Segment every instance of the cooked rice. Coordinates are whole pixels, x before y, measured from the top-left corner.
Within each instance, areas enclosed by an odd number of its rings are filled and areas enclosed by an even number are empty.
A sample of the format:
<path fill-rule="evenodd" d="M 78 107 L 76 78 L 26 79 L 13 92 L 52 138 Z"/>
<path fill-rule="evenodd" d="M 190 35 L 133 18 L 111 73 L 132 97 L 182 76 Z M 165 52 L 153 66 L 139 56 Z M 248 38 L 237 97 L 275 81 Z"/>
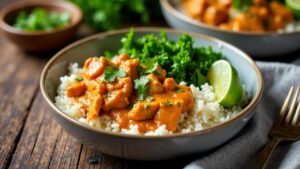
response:
<path fill-rule="evenodd" d="M 176 133 L 183 133 L 201 130 L 205 128 L 213 126 L 223 122 L 231 118 L 236 114 L 242 110 L 242 101 L 239 105 L 229 109 L 226 109 L 217 102 L 213 87 L 206 83 L 200 87 L 201 88 L 192 85 L 190 86 L 195 102 L 195 106 L 191 112 L 186 112 L 181 114 L 180 121 L 177 127 Z M 75 103 L 72 97 L 66 97 L 66 91 L 67 87 L 75 82 L 76 74 L 77 74 L 83 71 L 76 63 L 69 65 L 68 69 L 70 73 L 60 78 L 61 83 L 58 87 L 57 92 L 58 95 L 55 98 L 55 103 L 63 112 L 76 119 L 80 122 L 88 125 L 94 127 L 118 133 L 138 135 L 143 134 L 139 132 L 137 125 L 130 125 L 130 129 L 120 129 L 119 124 L 106 115 L 101 115 L 101 116 L 89 121 L 84 117 L 84 111 L 81 107 L 80 103 Z M 165 125 L 162 125 L 154 131 L 149 131 L 143 135 L 151 136 L 166 135 L 174 133 L 167 130 Z M 245 100 L 247 98 L 244 94 L 242 100 Z M 183 81 L 179 84 L 185 84 Z"/>

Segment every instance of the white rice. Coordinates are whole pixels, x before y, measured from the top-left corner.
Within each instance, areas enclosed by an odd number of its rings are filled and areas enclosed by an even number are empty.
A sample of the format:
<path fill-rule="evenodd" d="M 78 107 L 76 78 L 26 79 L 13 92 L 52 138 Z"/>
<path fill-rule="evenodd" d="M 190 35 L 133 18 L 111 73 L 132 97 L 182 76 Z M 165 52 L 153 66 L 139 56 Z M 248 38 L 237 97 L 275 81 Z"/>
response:
<path fill-rule="evenodd" d="M 290 33 L 300 31 L 300 21 L 296 21 L 298 22 L 292 22 L 288 24 L 282 29 L 278 30 L 279 33 Z"/>
<path fill-rule="evenodd" d="M 199 88 L 192 85 L 190 86 L 195 102 L 194 109 L 190 112 L 186 112 L 181 114 L 180 121 L 177 127 L 176 133 L 183 133 L 201 130 L 205 128 L 210 127 L 223 122 L 229 119 L 242 110 L 240 105 L 234 107 L 230 109 L 226 109 L 217 102 L 213 87 L 206 83 Z M 81 107 L 80 103 L 75 103 L 73 99 L 66 96 L 66 91 L 67 87 L 75 82 L 75 78 L 78 73 L 82 72 L 82 69 L 79 68 L 77 63 L 69 65 L 68 69 L 70 73 L 69 75 L 66 75 L 60 78 L 61 83 L 58 87 L 57 92 L 58 95 L 55 98 L 55 103 L 63 112 L 76 119 L 80 122 L 90 126 L 118 133 L 138 135 L 142 134 L 139 131 L 137 125 L 130 125 L 130 129 L 120 129 L 119 124 L 106 115 L 101 115 L 101 116 L 89 121 L 84 117 L 84 111 Z M 155 136 L 172 134 L 173 132 L 167 130 L 165 125 L 162 125 L 155 130 L 143 134 L 147 136 Z M 185 85 L 182 81 L 180 84 Z M 243 98 L 247 98 L 244 94 Z"/>

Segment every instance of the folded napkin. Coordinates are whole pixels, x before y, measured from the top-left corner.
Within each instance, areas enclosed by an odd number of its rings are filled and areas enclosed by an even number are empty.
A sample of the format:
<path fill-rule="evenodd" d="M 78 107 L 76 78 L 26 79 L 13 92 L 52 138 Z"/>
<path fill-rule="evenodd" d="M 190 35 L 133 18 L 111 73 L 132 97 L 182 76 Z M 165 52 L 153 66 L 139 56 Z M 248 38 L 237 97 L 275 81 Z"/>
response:
<path fill-rule="evenodd" d="M 289 64 L 277 63 L 257 62 L 259 67 L 262 72 L 264 80 L 264 91 L 261 99 L 255 110 L 255 114 L 254 116 L 240 133 L 228 142 L 216 150 L 187 165 L 184 169 L 245 169 L 249 168 L 251 164 L 257 157 L 266 143 L 269 142 L 268 133 L 279 112 L 281 106 L 289 90 L 291 85 L 300 85 L 300 66 Z M 289 144 L 280 144 L 273 154 L 268 164 L 268 169 L 300 169 L 300 141 Z"/>

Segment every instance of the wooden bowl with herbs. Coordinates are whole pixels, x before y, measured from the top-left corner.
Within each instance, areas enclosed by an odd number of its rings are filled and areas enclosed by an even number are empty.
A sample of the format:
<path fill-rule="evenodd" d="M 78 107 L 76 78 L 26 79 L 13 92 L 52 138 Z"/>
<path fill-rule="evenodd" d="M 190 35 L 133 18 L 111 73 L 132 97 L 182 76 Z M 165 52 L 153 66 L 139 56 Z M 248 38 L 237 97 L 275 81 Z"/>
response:
<path fill-rule="evenodd" d="M 71 3 L 63 1 L 20 1 L 9 6 L 3 9 L 0 13 L 0 27 L 4 35 L 10 40 L 23 50 L 33 52 L 40 52 L 47 51 L 61 47 L 67 43 L 75 34 L 82 19 L 82 13 L 80 9 L 75 5 Z"/>

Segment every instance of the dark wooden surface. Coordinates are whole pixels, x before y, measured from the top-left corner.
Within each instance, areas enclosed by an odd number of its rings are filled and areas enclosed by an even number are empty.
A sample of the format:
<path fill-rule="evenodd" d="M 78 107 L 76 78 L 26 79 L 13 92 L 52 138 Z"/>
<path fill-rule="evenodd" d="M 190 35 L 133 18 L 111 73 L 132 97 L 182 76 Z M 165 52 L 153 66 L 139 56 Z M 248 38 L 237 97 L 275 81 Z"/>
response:
<path fill-rule="evenodd" d="M 1 69 L 0 79 L 0 169 L 15 168 L 72 168 L 93 168 L 122 168 L 126 169 L 133 168 L 181 168 L 188 163 L 201 156 L 197 155 L 169 161 L 147 162 L 121 159 L 105 155 L 100 152 L 78 143 L 61 128 L 50 114 L 48 107 L 42 97 L 39 88 L 39 80 L 42 69 L 53 53 L 41 54 L 28 54 L 20 50 L 13 44 L 0 35 L 0 71 Z M 290 62 L 300 56 L 300 51 L 283 57 L 270 58 L 266 60 Z M 11 1 L 5 0 L 0 1 L 0 9 L 5 7 Z M 163 23 L 161 24 L 150 24 L 153 26 L 167 26 Z M 83 32 L 81 36 L 86 34 Z"/>

